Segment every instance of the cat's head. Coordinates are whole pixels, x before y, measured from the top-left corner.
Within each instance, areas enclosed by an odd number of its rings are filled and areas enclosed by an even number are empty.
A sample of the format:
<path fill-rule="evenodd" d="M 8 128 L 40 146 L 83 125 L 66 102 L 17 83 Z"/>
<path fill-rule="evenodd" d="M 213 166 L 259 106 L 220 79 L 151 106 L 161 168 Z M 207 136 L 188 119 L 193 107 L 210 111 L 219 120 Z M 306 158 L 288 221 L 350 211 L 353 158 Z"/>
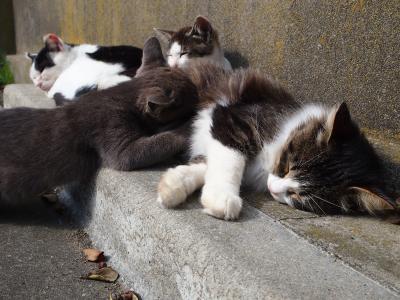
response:
<path fill-rule="evenodd" d="M 342 103 L 329 110 L 321 109 L 321 113 L 311 116 L 293 129 L 279 151 L 274 162 L 273 170 L 268 177 L 268 187 L 271 194 L 276 200 L 297 208 L 316 212 L 320 214 L 337 213 L 342 211 L 363 209 L 371 213 L 388 209 L 392 209 L 397 206 L 396 201 L 390 197 L 386 190 L 380 160 L 373 148 L 352 119 L 346 104 Z"/>
<path fill-rule="evenodd" d="M 224 58 L 222 50 L 221 50 L 217 32 L 206 18 L 202 16 L 198 16 L 195 20 L 193 26 L 184 27 L 177 31 L 173 31 L 154 28 L 157 36 L 161 41 L 167 45 L 167 61 L 169 66 L 187 67 L 192 61 L 198 61 L 213 62 L 222 65 L 227 69 L 231 69 L 229 62 Z"/>
<path fill-rule="evenodd" d="M 44 47 L 37 53 L 26 53 L 26 57 L 32 61 L 32 64 L 30 70 L 30 77 L 34 84 L 42 90 L 47 91 L 50 89 L 61 73 L 65 68 L 68 61 L 68 56 L 71 46 L 63 42 L 61 38 L 54 34 L 48 34 L 43 37 Z"/>
<path fill-rule="evenodd" d="M 197 105 L 198 101 L 197 89 L 187 75 L 181 69 L 168 67 L 163 55 L 160 44 L 157 38 L 153 37 L 146 40 L 143 50 L 142 64 L 136 74 L 135 79 L 139 84 L 140 88 L 138 105 L 146 118 L 161 124 L 177 121 L 178 118 L 187 117 L 193 113 Z"/>

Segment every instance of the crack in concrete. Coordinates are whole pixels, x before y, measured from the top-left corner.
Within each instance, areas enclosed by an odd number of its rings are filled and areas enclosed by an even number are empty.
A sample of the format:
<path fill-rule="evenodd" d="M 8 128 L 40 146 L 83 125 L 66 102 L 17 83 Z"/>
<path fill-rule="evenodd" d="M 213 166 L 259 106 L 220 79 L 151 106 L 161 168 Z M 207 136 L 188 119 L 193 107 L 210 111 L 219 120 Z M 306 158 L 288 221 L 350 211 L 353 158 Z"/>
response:
<path fill-rule="evenodd" d="M 295 220 L 310 219 L 323 218 L 323 216 L 308 216 L 306 217 L 289 217 L 275 219 L 278 221 L 293 220 Z"/>

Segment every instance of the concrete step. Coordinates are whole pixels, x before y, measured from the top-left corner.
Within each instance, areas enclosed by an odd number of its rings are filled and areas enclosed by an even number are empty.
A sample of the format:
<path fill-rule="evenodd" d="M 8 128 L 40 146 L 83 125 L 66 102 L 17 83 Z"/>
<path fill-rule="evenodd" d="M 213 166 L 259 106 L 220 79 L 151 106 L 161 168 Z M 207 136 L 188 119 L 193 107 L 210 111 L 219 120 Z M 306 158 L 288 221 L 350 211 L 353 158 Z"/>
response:
<path fill-rule="evenodd" d="M 318 216 L 296 210 L 269 200 L 265 195 L 245 195 L 246 203 L 241 219 L 236 222 L 221 221 L 202 214 L 196 197 L 178 210 L 163 210 L 156 203 L 156 187 L 164 168 L 125 173 L 104 169 L 98 175 L 92 196 L 87 198 L 86 187 L 73 187 L 62 193 L 66 202 L 71 203 L 77 217 L 96 245 L 112 256 L 112 265 L 118 268 L 125 283 L 140 293 L 144 299 L 213 299 L 217 298 L 232 299 L 268 299 L 272 298 L 311 299 L 398 299 L 400 295 L 400 236 L 396 226 L 371 218 L 364 217 Z M 45 98 L 29 101 L 37 92 L 33 86 L 12 85 L 5 88 L 4 101 L 7 108 L 22 105 L 48 107 L 53 105 L 52 100 Z"/>

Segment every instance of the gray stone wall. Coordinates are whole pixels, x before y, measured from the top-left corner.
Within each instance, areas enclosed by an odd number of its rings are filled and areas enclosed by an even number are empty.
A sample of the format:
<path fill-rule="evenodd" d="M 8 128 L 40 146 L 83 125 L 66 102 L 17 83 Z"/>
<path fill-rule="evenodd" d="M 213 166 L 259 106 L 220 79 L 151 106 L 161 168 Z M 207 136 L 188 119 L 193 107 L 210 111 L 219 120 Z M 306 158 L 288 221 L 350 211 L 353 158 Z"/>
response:
<path fill-rule="evenodd" d="M 279 78 L 299 100 L 304 102 L 319 101 L 330 103 L 347 101 L 356 117 L 364 127 L 392 133 L 399 136 L 400 128 L 399 121 L 400 107 L 398 94 L 400 83 L 400 0 L 241 0 L 236 1 L 222 0 L 156 0 L 152 1 L 104 0 L 14 0 L 17 51 L 35 50 L 41 46 L 41 35 L 50 32 L 58 33 L 67 41 L 72 43 L 131 44 L 142 46 L 145 39 L 152 34 L 152 27 L 169 28 L 173 29 L 190 24 L 197 15 L 202 14 L 208 17 L 220 33 L 222 44 L 235 65 L 256 67 Z"/>

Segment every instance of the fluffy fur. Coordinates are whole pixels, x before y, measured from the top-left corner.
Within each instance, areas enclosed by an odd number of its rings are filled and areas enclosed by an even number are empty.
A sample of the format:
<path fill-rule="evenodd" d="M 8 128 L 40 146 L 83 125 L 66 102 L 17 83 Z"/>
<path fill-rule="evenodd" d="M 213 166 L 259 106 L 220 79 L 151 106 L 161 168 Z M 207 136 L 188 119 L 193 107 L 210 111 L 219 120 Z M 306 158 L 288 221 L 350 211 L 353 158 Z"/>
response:
<path fill-rule="evenodd" d="M 49 34 L 44 37 L 44 46 L 37 55 L 28 53 L 27 55 L 32 61 L 32 65 L 30 69 L 30 77 L 35 85 L 45 91 L 47 91 L 50 98 L 56 98 L 64 100 L 71 100 L 90 90 L 105 89 L 131 79 L 134 75 L 141 64 L 142 50 L 138 48 L 130 46 L 112 46 L 108 47 L 88 44 L 74 45 L 64 43 L 61 38 L 53 34 Z M 63 101 L 57 100 L 58 104 Z M 127 76 L 128 69 L 130 76 Z"/>
<path fill-rule="evenodd" d="M 165 207 L 172 207 L 183 202 L 186 197 L 195 190 L 202 187 L 201 203 L 204 207 L 205 212 L 215 217 L 229 220 L 238 218 L 243 203 L 239 194 L 241 183 L 246 184 L 257 190 L 269 190 L 274 199 L 300 209 L 308 210 L 323 214 L 354 210 L 380 211 L 394 208 L 397 204 L 386 189 L 382 174 L 381 162 L 372 147 L 353 121 L 345 103 L 332 108 L 319 105 L 301 105 L 281 86 L 275 81 L 252 70 L 240 70 L 233 72 L 227 72 L 213 65 L 191 67 L 187 72 L 198 88 L 200 100 L 200 109 L 194 122 L 191 141 L 192 149 L 192 158 L 204 157 L 204 161 L 168 170 L 160 181 L 158 201 Z"/>
<path fill-rule="evenodd" d="M 166 160 L 183 151 L 188 147 L 187 126 L 180 126 L 189 117 L 198 99 L 195 86 L 181 70 L 168 68 L 163 58 L 160 46 L 156 38 L 152 38 L 145 43 L 142 69 L 136 78 L 107 90 L 89 93 L 68 105 L 53 109 L 16 108 L 0 111 L 0 190 L 1 200 L 32 197 L 56 187 L 76 181 L 85 182 L 91 178 L 101 166 L 127 171 L 148 166 Z"/>
<path fill-rule="evenodd" d="M 232 68 L 230 62 L 225 58 L 222 50 L 220 44 L 217 31 L 212 26 L 210 22 L 203 16 L 198 16 L 195 20 L 193 26 L 184 27 L 177 31 L 166 30 L 154 28 L 157 35 L 167 46 L 167 61 L 170 66 L 186 67 L 190 66 L 193 62 L 198 63 L 210 62 L 221 65 L 224 69 L 231 70 Z"/>

